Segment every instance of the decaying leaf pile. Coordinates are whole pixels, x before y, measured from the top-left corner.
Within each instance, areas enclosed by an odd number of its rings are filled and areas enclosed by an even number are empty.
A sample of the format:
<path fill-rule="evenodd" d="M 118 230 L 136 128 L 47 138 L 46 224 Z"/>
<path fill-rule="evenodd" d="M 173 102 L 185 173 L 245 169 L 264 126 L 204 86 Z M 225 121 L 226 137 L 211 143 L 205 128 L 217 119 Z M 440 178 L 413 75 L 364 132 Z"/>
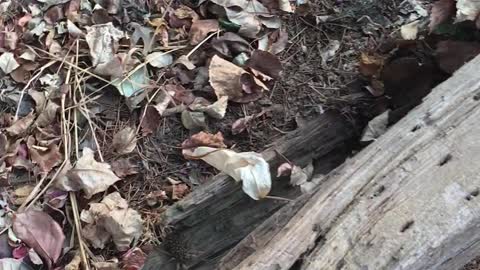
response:
<path fill-rule="evenodd" d="M 199 131 L 207 127 L 208 121 L 221 121 L 228 112 L 228 107 L 237 104 L 255 102 L 265 94 L 281 76 L 282 66 L 277 56 L 287 45 L 288 37 L 282 26 L 280 15 L 294 12 L 295 4 L 286 0 L 268 1 L 255 0 L 167 1 L 40 0 L 36 1 L 1 1 L 0 6 L 0 96 L 3 112 L 0 117 L 0 180 L 6 188 L 1 197 L 0 236 L 0 269 L 23 269 L 140 269 L 145 259 L 145 251 L 139 248 L 147 241 L 157 238 L 140 212 L 129 206 L 128 195 L 115 191 L 115 184 L 127 181 L 145 169 L 145 163 L 131 157 L 141 153 L 140 143 L 155 135 L 164 118 L 179 118 L 185 129 L 194 135 L 181 145 L 187 162 L 204 162 L 240 181 L 246 194 L 256 200 L 268 195 L 271 184 L 269 165 L 260 154 L 253 152 L 239 153 L 226 148 L 221 132 L 215 135 Z M 189 192 L 191 187 L 179 180 L 169 178 L 163 189 L 145 195 L 145 205 L 167 204 L 180 199 Z M 119 126 L 111 124 L 118 118 L 117 106 L 125 106 L 131 116 L 128 123 Z M 231 131 L 235 134 L 245 131 L 247 121 L 238 120 Z"/>

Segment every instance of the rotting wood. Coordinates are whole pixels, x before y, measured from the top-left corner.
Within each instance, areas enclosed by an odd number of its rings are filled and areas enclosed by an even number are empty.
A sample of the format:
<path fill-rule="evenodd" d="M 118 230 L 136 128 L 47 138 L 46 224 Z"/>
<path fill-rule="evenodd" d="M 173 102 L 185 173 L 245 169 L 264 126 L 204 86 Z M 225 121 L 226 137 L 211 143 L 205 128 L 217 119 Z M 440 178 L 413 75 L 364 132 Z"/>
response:
<path fill-rule="evenodd" d="M 268 220 L 229 253 L 219 268 L 226 269 L 273 270 L 290 269 L 295 263 L 295 269 L 311 270 L 336 269 L 426 269 L 447 270 L 458 269 L 480 253 L 480 165 L 480 79 L 480 55 L 463 67 L 448 80 L 435 88 L 422 103 L 381 137 L 328 176 L 311 196 L 307 195 L 306 203 L 297 213 L 285 212 L 282 227 L 262 238 L 261 230 L 273 222 Z M 247 241 L 260 235 L 258 242 Z M 235 264 L 229 264 L 228 259 L 235 259 Z"/>
<path fill-rule="evenodd" d="M 210 269 L 225 252 L 237 243 L 263 221 L 269 217 L 288 202 L 283 200 L 266 199 L 259 201 L 254 201 L 242 192 L 240 183 L 236 183 L 231 179 L 223 175 L 218 175 L 207 184 L 194 190 L 189 196 L 169 208 L 163 215 L 164 225 L 171 229 L 161 249 L 168 251 L 172 257 L 190 269 Z M 358 134 L 353 127 L 342 115 L 333 112 L 325 114 L 311 122 L 307 126 L 288 135 L 262 153 L 269 163 L 274 177 L 278 165 L 286 161 L 277 152 L 281 153 L 297 165 L 304 166 L 314 159 L 321 159 L 324 171 L 330 171 L 343 161 L 346 156 L 345 146 Z M 272 190 L 270 195 L 289 199 L 293 199 L 300 195 L 299 189 L 291 187 L 287 178 L 279 179 L 274 178 Z"/>

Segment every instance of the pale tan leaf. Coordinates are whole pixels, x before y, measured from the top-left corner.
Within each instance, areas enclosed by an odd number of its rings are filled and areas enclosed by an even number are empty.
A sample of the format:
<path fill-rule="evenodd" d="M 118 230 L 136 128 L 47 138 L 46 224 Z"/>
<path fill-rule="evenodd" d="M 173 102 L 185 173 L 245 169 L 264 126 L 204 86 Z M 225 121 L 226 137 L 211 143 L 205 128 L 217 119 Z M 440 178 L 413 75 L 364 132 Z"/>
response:
<path fill-rule="evenodd" d="M 94 152 L 86 146 L 83 150 L 83 155 L 77 162 L 74 168 L 68 171 L 66 180 L 62 183 L 58 183 L 58 186 L 67 191 L 76 191 L 83 190 L 87 198 L 89 198 L 95 194 L 107 190 L 112 185 L 120 179 L 112 171 L 109 164 L 101 162 L 97 162 L 94 158 Z"/>
<path fill-rule="evenodd" d="M 137 240 L 141 236 L 143 228 L 143 220 L 138 212 L 128 207 L 128 204 L 126 200 L 122 198 L 118 192 L 113 192 L 105 197 L 100 203 L 90 203 L 90 209 L 82 211 L 82 220 L 89 223 L 93 220 L 96 239 L 103 239 L 102 244 L 107 237 L 112 239 L 118 251 L 126 251 L 130 246 L 130 242 Z M 89 219 L 85 219 L 85 217 L 89 217 Z M 99 235 L 99 233 L 103 233 L 103 235 Z"/>
<path fill-rule="evenodd" d="M 126 154 L 130 153 L 135 149 L 137 142 L 136 134 L 136 130 L 130 127 L 126 127 L 117 133 L 113 136 L 112 145 L 113 150 L 117 152 L 119 154 Z"/>

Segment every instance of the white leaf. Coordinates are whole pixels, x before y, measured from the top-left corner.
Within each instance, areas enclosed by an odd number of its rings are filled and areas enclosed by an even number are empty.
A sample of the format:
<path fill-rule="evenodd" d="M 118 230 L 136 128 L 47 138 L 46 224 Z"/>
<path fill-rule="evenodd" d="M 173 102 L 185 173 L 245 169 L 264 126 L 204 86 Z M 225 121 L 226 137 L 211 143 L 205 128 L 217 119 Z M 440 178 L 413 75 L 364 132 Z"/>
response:
<path fill-rule="evenodd" d="M 400 30 L 401 30 L 401 35 L 403 39 L 408 40 L 414 40 L 417 38 L 419 21 L 415 21 L 413 22 L 412 22 L 402 26 Z"/>
<path fill-rule="evenodd" d="M 95 161 L 94 156 L 94 152 L 86 146 L 83 150 L 83 155 L 77 162 L 74 168 L 67 172 L 67 177 L 58 178 L 57 187 L 67 191 L 73 191 L 84 190 L 86 198 L 89 198 L 95 194 L 107 190 L 112 185 L 120 179 L 112 171 L 109 164 Z"/>
<path fill-rule="evenodd" d="M 279 8 L 283 11 L 293 13 L 291 12 L 295 12 L 294 11 L 291 5 L 289 0 L 279 0 Z"/>
<path fill-rule="evenodd" d="M 146 61 L 151 65 L 154 67 L 161 68 L 166 67 L 172 64 L 173 62 L 173 57 L 171 54 L 162 52 L 154 52 L 146 56 Z"/>
<path fill-rule="evenodd" d="M 243 191 L 253 199 L 258 200 L 267 196 L 271 188 L 271 177 L 268 163 L 265 160 L 260 154 L 253 152 L 247 152 L 239 153 L 226 149 L 220 149 L 202 146 L 194 149 L 191 157 L 196 158 L 194 157 L 200 158 L 217 169 L 229 175 L 237 181 L 243 181 L 242 185 Z"/>
<path fill-rule="evenodd" d="M 148 78 L 145 71 L 143 69 L 139 69 L 125 79 L 123 78 L 118 78 L 113 80 L 112 84 L 119 90 L 120 94 L 128 98 L 138 94 L 148 85 Z"/>
<path fill-rule="evenodd" d="M 329 44 L 324 48 L 321 50 L 321 54 L 320 55 L 322 60 L 322 64 L 324 67 L 327 63 L 329 61 L 335 56 L 340 47 L 340 42 L 337 40 L 331 40 Z"/>
<path fill-rule="evenodd" d="M 11 73 L 14 70 L 19 67 L 19 65 L 15 59 L 13 53 L 9 52 L 4 52 L 0 57 L 0 67 L 6 75 L 7 74 Z"/>
<path fill-rule="evenodd" d="M 480 0 L 458 0 L 456 6 L 457 9 L 456 20 L 458 22 L 469 20 L 475 21 L 480 11 Z"/>

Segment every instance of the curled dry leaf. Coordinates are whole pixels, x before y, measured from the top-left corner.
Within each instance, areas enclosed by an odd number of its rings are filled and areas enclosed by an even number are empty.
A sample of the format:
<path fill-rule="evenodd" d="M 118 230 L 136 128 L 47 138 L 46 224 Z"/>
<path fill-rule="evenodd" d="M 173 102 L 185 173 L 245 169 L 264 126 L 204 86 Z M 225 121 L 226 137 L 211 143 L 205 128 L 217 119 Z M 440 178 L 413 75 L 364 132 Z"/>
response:
<path fill-rule="evenodd" d="M 118 177 L 123 178 L 127 176 L 134 175 L 138 173 L 138 167 L 133 164 L 129 159 L 117 159 L 111 163 L 112 170 Z"/>
<path fill-rule="evenodd" d="M 110 23 L 95 25 L 91 26 L 88 30 L 85 38 L 90 49 L 90 54 L 92 58 L 92 65 L 96 66 L 99 64 L 105 64 L 109 63 L 113 59 L 118 48 L 118 41 L 124 36 L 123 32 L 115 28 L 111 22 Z"/>
<path fill-rule="evenodd" d="M 455 0 L 441 0 L 434 2 L 432 6 L 431 14 L 429 26 L 429 31 L 431 32 L 439 25 L 445 22 L 454 16 L 456 8 L 455 5 L 456 4 Z"/>
<path fill-rule="evenodd" d="M 219 99 L 224 96 L 227 96 L 231 100 L 235 102 L 249 102 L 260 97 L 259 93 L 268 89 L 264 84 L 240 67 L 219 57 L 216 54 L 212 59 L 209 68 L 209 73 L 210 83 Z M 249 94 L 253 95 L 253 98 L 249 98 Z"/>
<path fill-rule="evenodd" d="M 52 265 L 58 260 L 61 254 L 65 237 L 62 229 L 58 223 L 45 212 L 31 210 L 26 212 L 15 214 L 13 221 L 13 228 L 15 235 L 30 247 L 34 249 L 37 254 L 42 258 L 48 269 L 51 269 Z"/>
<path fill-rule="evenodd" d="M 12 136 L 19 136 L 25 133 L 28 129 L 33 123 L 35 118 L 35 116 L 32 111 L 31 113 L 30 113 L 26 116 L 14 122 L 10 127 L 6 128 L 6 132 Z"/>
<path fill-rule="evenodd" d="M 236 120 L 232 125 L 232 134 L 235 135 L 241 133 L 247 129 L 252 121 L 255 117 L 254 115 L 250 115 Z"/>
<path fill-rule="evenodd" d="M 136 134 L 136 130 L 134 128 L 130 127 L 126 127 L 117 133 L 113 136 L 112 145 L 113 150 L 117 153 L 123 155 L 121 154 L 126 154 L 130 153 L 135 149 L 137 142 Z"/>
<path fill-rule="evenodd" d="M 194 149 L 189 153 L 188 158 L 193 159 L 201 159 L 210 165 L 234 178 L 237 182 L 242 180 L 242 190 L 253 199 L 258 200 L 267 196 L 271 188 L 271 178 L 268 164 L 260 154 L 253 152 L 248 152 L 238 153 L 231 150 L 200 146 Z"/>
<path fill-rule="evenodd" d="M 286 162 L 282 164 L 277 168 L 277 177 L 286 176 L 291 174 L 292 172 L 292 168 L 293 168 L 292 164 Z"/>
<path fill-rule="evenodd" d="M 88 239 L 91 243 L 95 243 L 95 240 L 102 239 L 98 244 L 105 244 L 104 239 L 112 239 L 118 251 L 127 251 L 132 241 L 136 240 L 141 236 L 143 228 L 143 222 L 139 213 L 133 209 L 129 208 L 126 200 L 122 198 L 118 192 L 113 192 L 105 197 L 100 203 L 91 203 L 89 210 L 83 210 L 81 216 L 81 220 L 96 228 L 96 232 L 100 234 L 90 235 Z M 98 248 L 104 248 L 101 246 L 93 245 Z M 104 235 L 101 234 L 103 231 Z"/>
<path fill-rule="evenodd" d="M 77 162 L 74 168 L 68 171 L 67 177 L 57 179 L 62 182 L 57 182 L 57 187 L 58 187 L 66 191 L 75 191 L 84 190 L 86 198 L 89 198 L 95 194 L 107 190 L 112 185 L 120 179 L 112 171 L 109 164 L 101 162 L 97 162 L 94 158 L 94 152 L 86 146 L 83 150 L 83 155 Z"/>
<path fill-rule="evenodd" d="M 225 115 L 228 103 L 228 98 L 229 97 L 226 96 L 222 97 L 217 101 L 215 103 L 211 104 L 205 99 L 200 97 L 195 98 L 195 99 L 189 106 L 190 109 L 194 111 L 204 112 L 211 117 L 218 119 L 222 119 Z"/>
<path fill-rule="evenodd" d="M 212 134 L 207 132 L 202 131 L 193 135 L 182 143 L 182 149 L 189 149 L 194 148 L 200 146 L 207 146 L 217 148 L 224 148 L 228 147 L 224 144 L 224 138 L 221 132 L 217 132 L 216 134 Z"/>
<path fill-rule="evenodd" d="M 190 44 L 193 45 L 197 45 L 207 37 L 209 33 L 214 32 L 219 30 L 219 25 L 218 20 L 214 19 L 208 19 L 206 20 L 199 20 L 193 21 L 193 23 L 190 30 Z"/>
<path fill-rule="evenodd" d="M 0 67 L 5 74 L 9 74 L 10 73 L 14 70 L 20 66 L 16 60 L 15 59 L 13 53 L 9 52 L 4 52 L 0 57 Z"/>
<path fill-rule="evenodd" d="M 375 54 L 371 54 L 363 52 L 362 52 L 360 57 L 359 70 L 362 75 L 368 77 L 379 76 L 384 64 L 384 59 L 382 56 Z"/>
<path fill-rule="evenodd" d="M 278 79 L 280 78 L 282 67 L 281 63 L 277 56 L 276 56 L 271 53 L 264 51 L 259 50 L 255 50 L 252 54 L 246 65 L 251 68 L 273 78 Z"/>

